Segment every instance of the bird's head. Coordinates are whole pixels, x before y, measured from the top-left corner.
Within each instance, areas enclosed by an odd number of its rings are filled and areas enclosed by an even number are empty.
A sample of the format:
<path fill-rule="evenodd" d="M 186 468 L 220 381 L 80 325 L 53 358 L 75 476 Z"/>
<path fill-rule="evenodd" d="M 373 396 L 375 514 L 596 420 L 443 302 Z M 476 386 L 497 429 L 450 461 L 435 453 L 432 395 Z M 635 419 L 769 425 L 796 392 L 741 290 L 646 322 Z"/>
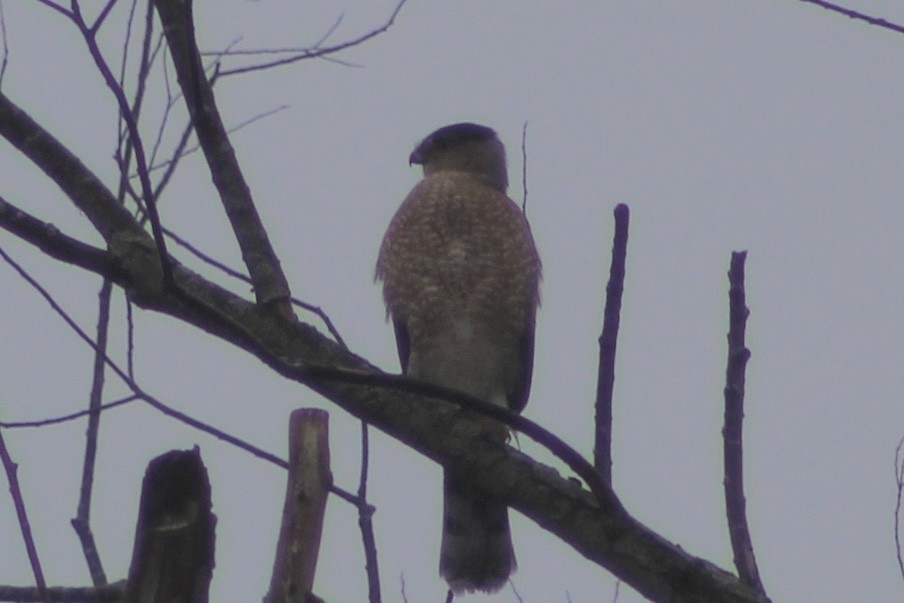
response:
<path fill-rule="evenodd" d="M 425 176 L 439 171 L 456 171 L 469 173 L 492 187 L 504 192 L 508 186 L 505 149 L 494 130 L 488 127 L 472 123 L 456 123 L 436 130 L 419 143 L 409 157 L 409 165 L 422 164 Z"/>

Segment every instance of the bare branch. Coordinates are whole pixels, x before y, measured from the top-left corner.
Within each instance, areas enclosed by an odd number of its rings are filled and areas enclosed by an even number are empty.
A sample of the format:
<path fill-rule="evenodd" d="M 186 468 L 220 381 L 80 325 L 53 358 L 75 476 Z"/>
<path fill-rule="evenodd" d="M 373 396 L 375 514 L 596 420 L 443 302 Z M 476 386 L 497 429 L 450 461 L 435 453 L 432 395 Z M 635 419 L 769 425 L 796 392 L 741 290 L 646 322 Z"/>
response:
<path fill-rule="evenodd" d="M 745 346 L 745 336 L 746 322 L 749 312 L 746 306 L 744 284 L 744 266 L 747 252 L 733 252 L 728 276 L 730 281 L 729 298 L 730 324 L 728 336 L 728 359 L 726 372 L 725 401 L 725 424 L 723 429 L 725 474 L 724 478 L 727 518 L 735 565 L 742 580 L 765 596 L 765 591 L 760 579 L 747 522 L 743 480 L 743 432 L 742 427 L 744 411 L 745 371 L 750 352 Z"/>
<path fill-rule="evenodd" d="M 76 265 L 103 276 L 110 275 L 117 271 L 112 255 L 108 252 L 89 245 L 63 234 L 53 225 L 43 222 L 19 209 L 0 197 L 0 227 L 33 244 L 49 256 L 62 261 Z"/>
<path fill-rule="evenodd" d="M 615 362 L 621 303 L 624 285 L 626 254 L 629 220 L 629 207 L 624 204 L 618 204 L 614 210 L 615 227 L 612 254 L 602 330 L 599 340 L 600 351 L 598 369 L 598 377 L 595 406 L 594 465 L 606 484 L 612 484 L 612 458 L 611 453 L 613 392 L 615 376 Z"/>
<path fill-rule="evenodd" d="M 150 240 L 131 215 L 95 175 L 73 154 L 22 110 L 0 92 L 0 134 L 55 182 L 75 205 L 84 213 L 112 249 L 124 242 L 136 242 L 141 239 Z"/>
<path fill-rule="evenodd" d="M 82 34 L 94 62 L 108 87 L 114 96 L 119 108 L 121 118 L 125 121 L 137 164 L 143 200 L 149 216 L 154 240 L 165 283 L 172 283 L 172 274 L 158 213 L 148 170 L 148 164 L 137 122 L 137 118 L 133 113 L 124 92 L 105 59 L 98 45 L 94 31 L 86 24 L 81 13 L 78 2 L 72 2 L 72 19 Z"/>
<path fill-rule="evenodd" d="M 2 57 L 0 57 L 0 87 L 2 87 L 4 76 L 7 68 L 9 55 L 9 50 L 5 17 L 2 0 L 0 0 L 0 35 L 2 46 L 0 53 L 2 53 Z"/>
<path fill-rule="evenodd" d="M 178 244 L 203 262 L 216 268 L 229 276 L 248 284 L 252 284 L 251 279 L 244 274 L 211 257 L 186 240 L 169 229 L 164 229 L 165 234 Z M 292 304 L 314 314 L 320 318 L 324 325 L 333 337 L 343 348 L 348 348 L 331 319 L 321 307 L 303 301 L 295 297 L 290 297 Z"/>
<path fill-rule="evenodd" d="M 116 4 L 117 0 L 108 0 L 106 4 L 99 14 L 93 25 L 90 26 L 89 31 L 92 36 L 96 35 L 103 23 L 105 21 L 113 7 Z M 73 2 L 74 6 L 78 4 L 77 2 Z"/>
<path fill-rule="evenodd" d="M 51 0 L 38 0 L 39 3 L 61 14 L 66 17 L 71 19 L 73 15 L 70 11 L 57 4 Z"/>
<path fill-rule="evenodd" d="M 45 590 L 51 601 L 55 603 L 117 603 L 122 600 L 125 588 L 125 580 L 101 587 L 49 587 Z M 0 601 L 14 601 L 24 603 L 34 603 L 42 601 L 40 594 L 35 587 L 0 586 Z"/>
<path fill-rule="evenodd" d="M 248 443 L 235 436 L 224 432 L 186 414 L 176 410 L 147 393 L 109 357 L 105 355 L 104 361 L 136 395 L 140 399 L 159 411 L 168 416 L 235 446 L 283 468 L 287 467 L 286 461 Z M 20 275 L 25 280 L 37 290 L 71 329 L 97 353 L 97 345 L 86 333 L 53 298 L 47 290 L 43 287 L 17 263 L 0 248 L 0 257 L 15 269 Z"/>
<path fill-rule="evenodd" d="M 60 424 L 81 418 L 89 415 L 93 413 L 98 413 L 130 403 L 140 399 L 137 395 L 133 394 L 122 398 L 102 405 L 96 409 L 84 409 L 77 412 L 55 417 L 36 420 L 24 421 L 0 422 L 0 428 L 14 429 L 25 428 L 37 428 Z"/>
<path fill-rule="evenodd" d="M 231 223 L 253 282 L 257 301 L 262 304 L 277 303 L 277 310 L 292 315 L 288 300 L 290 296 L 288 283 L 257 212 L 248 186 L 240 169 L 215 103 L 215 99 L 209 84 L 203 73 L 196 43 L 189 0 L 155 0 L 183 93 L 214 182 Z"/>
<path fill-rule="evenodd" d="M 80 540 L 92 580 L 95 586 L 105 585 L 107 581 L 90 526 L 90 512 L 100 421 L 100 410 L 103 395 L 105 359 L 107 349 L 112 283 L 109 279 L 104 279 L 99 295 L 97 333 L 92 385 L 88 405 L 88 423 L 86 431 L 86 443 L 80 494 L 76 516 L 71 523 Z"/>
<path fill-rule="evenodd" d="M 898 33 L 904 34 L 904 26 L 891 22 L 881 18 L 873 17 L 863 13 L 842 7 L 842 6 L 822 0 L 800 0 L 803 2 L 813 4 L 823 8 L 846 16 L 852 19 L 865 21 L 871 25 L 894 31 Z"/>
<path fill-rule="evenodd" d="M 528 195 L 527 178 L 527 134 L 528 122 L 524 121 L 522 128 L 522 139 L 521 143 L 522 159 L 522 212 L 526 218 L 527 199 Z"/>
<path fill-rule="evenodd" d="M 18 480 L 16 463 L 11 459 L 0 429 L 0 460 L 7 476 L 10 493 L 14 504 L 21 533 L 35 580 L 36 587 L 41 601 L 45 603 L 50 603 L 50 599 L 48 594 L 40 561 L 32 534 L 24 500 Z"/>
<path fill-rule="evenodd" d="M 381 595 L 378 558 L 372 519 L 375 508 L 367 503 L 367 487 L 369 464 L 369 431 L 366 422 L 361 421 L 361 466 L 358 493 L 358 523 L 361 531 L 365 557 L 365 566 L 368 583 L 368 597 L 369 603 L 378 603 L 382 600 Z"/>
<path fill-rule="evenodd" d="M 894 516 L 894 535 L 897 561 L 902 578 L 904 578 L 904 557 L 902 557 L 901 520 L 902 505 L 904 496 L 904 438 L 902 438 L 896 448 L 895 455 L 896 498 Z"/>
<path fill-rule="evenodd" d="M 329 453 L 328 422 L 328 413 L 320 409 L 303 408 L 292 411 L 289 423 L 289 467 L 282 519 L 269 591 L 264 599 L 264 603 L 306 603 L 312 590 L 319 554 L 325 508 L 332 481 Z"/>
<path fill-rule="evenodd" d="M 230 69 L 223 69 L 221 76 L 228 76 L 263 70 L 290 64 L 303 60 L 314 58 L 325 58 L 331 55 L 361 44 L 387 31 L 394 23 L 396 18 L 407 0 L 400 0 L 388 19 L 382 26 L 356 38 L 331 47 L 321 48 L 302 49 L 292 56 L 266 63 Z M 271 51 L 251 50 L 253 51 L 235 51 L 228 54 L 264 54 Z M 293 52 L 295 51 L 283 49 L 275 52 Z M 326 34 L 330 35 L 338 23 Z"/>

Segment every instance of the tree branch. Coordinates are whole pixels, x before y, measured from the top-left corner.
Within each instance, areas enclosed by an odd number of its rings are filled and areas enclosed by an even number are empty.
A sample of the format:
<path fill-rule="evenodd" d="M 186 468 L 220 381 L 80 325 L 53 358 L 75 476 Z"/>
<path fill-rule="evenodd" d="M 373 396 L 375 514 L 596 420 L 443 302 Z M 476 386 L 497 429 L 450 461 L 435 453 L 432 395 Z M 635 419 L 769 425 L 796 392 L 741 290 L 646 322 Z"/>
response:
<path fill-rule="evenodd" d="M 332 483 L 329 454 L 328 413 L 320 409 L 303 408 L 293 411 L 290 416 L 289 429 L 289 466 L 282 519 L 269 591 L 264 599 L 264 603 L 306 603 L 312 590 L 319 555 L 325 507 Z"/>
<path fill-rule="evenodd" d="M 9 490 L 14 504 L 21 533 L 35 580 L 39 600 L 45 603 L 50 603 L 50 599 L 48 594 L 40 561 L 32 534 L 24 499 L 19 484 L 17 473 L 18 468 L 7 450 L 3 436 L 0 429 L 0 462 L 3 466 L 8 480 Z"/>
<path fill-rule="evenodd" d="M 66 195 L 87 217 L 108 244 L 113 248 L 123 240 L 144 239 L 151 242 L 148 236 L 129 213 L 103 183 L 73 154 L 0 91 L 0 134 L 55 182 Z"/>
<path fill-rule="evenodd" d="M 212 90 L 203 70 L 194 35 L 194 27 L 191 15 L 191 0 L 154 0 L 161 20 L 181 88 L 199 140 L 205 155 L 212 177 L 236 236 L 253 283 L 257 300 L 262 304 L 277 303 L 281 311 L 291 315 L 288 283 L 255 208 L 251 193 L 242 173 L 217 108 Z"/>
<path fill-rule="evenodd" d="M 628 237 L 629 209 L 626 204 L 618 204 L 614 211 L 615 227 L 609 280 L 607 286 L 607 291 L 602 330 L 599 340 L 600 353 L 599 357 L 598 378 L 595 407 L 596 411 L 595 427 L 594 466 L 607 484 L 612 484 L 612 459 L 611 454 L 613 389 L 615 376 L 615 361 L 622 295 L 624 286 L 626 251 Z"/>
<path fill-rule="evenodd" d="M 830 11 L 835 12 L 856 20 L 861 20 L 875 26 L 904 34 L 904 26 L 891 22 L 881 18 L 873 17 L 864 13 L 845 8 L 836 4 L 822 0 L 801 0 L 801 2 L 810 3 Z"/>
<path fill-rule="evenodd" d="M 117 271 L 113 256 L 106 251 L 91 246 L 61 233 L 57 228 L 34 217 L 21 210 L 0 197 L 0 226 L 13 234 L 34 245 L 50 257 L 75 265 L 102 276 L 112 275 Z M 125 274 L 120 272 L 120 277 Z"/>
<path fill-rule="evenodd" d="M 50 601 L 57 603 L 117 603 L 122 600 L 125 588 L 125 580 L 101 587 L 48 587 L 46 591 Z M 0 601 L 13 601 L 23 603 L 37 603 L 43 601 L 36 587 L 0 586 Z"/>
<path fill-rule="evenodd" d="M 747 522 L 743 480 L 743 432 L 742 428 L 744 412 L 745 371 L 750 352 L 745 346 L 745 336 L 746 322 L 749 312 L 746 306 L 744 284 L 744 266 L 747 252 L 733 252 L 728 276 L 730 281 L 729 298 L 730 324 L 728 336 L 728 359 L 726 371 L 725 402 L 725 422 L 723 430 L 725 474 L 724 478 L 727 518 L 735 565 L 742 580 L 765 597 L 765 591 L 760 579 Z"/>
<path fill-rule="evenodd" d="M 107 580 L 90 525 L 90 513 L 100 422 L 100 408 L 102 404 L 108 332 L 112 291 L 112 282 L 105 278 L 98 296 L 98 321 L 92 385 L 88 405 L 88 423 L 86 431 L 86 441 L 81 488 L 76 517 L 70 521 L 81 543 L 90 575 L 95 586 L 106 585 Z"/>

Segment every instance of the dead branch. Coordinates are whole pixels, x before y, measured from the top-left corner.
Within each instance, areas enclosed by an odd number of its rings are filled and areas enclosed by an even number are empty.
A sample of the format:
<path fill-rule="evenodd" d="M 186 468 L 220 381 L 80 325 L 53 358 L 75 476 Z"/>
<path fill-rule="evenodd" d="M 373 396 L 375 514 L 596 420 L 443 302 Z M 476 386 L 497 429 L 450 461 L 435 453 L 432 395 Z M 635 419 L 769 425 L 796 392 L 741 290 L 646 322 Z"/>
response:
<path fill-rule="evenodd" d="M 725 475 L 724 484 L 728 525 L 735 565 L 742 580 L 765 597 L 765 591 L 759 575 L 747 521 L 743 479 L 743 425 L 746 365 L 751 353 L 745 346 L 745 336 L 746 322 L 749 312 L 746 306 L 744 284 L 744 266 L 747 252 L 733 252 L 729 273 L 729 308 L 728 359 L 726 372 L 725 401 L 725 422 L 723 430 Z"/>
<path fill-rule="evenodd" d="M 197 447 L 192 450 L 169 452 L 151 461 L 144 477 L 133 553 L 124 601 L 130 603 L 206 603 L 214 565 L 215 518 L 211 511 L 211 492 L 206 470 Z"/>
<path fill-rule="evenodd" d="M 98 322 L 92 384 L 88 407 L 88 423 L 86 431 L 86 443 L 79 499 L 76 516 L 70 521 L 81 543 L 90 575 L 95 586 L 106 585 L 107 580 L 90 525 L 90 513 L 99 430 L 105 371 L 105 362 L 110 314 L 110 305 L 112 294 L 112 282 L 108 279 L 104 279 L 99 296 Z"/>
<path fill-rule="evenodd" d="M 45 603 L 50 603 L 42 568 L 33 537 L 23 496 L 19 484 L 17 472 L 18 468 L 8 451 L 0 429 L 0 460 L 6 473 L 10 492 L 14 505 L 21 533 L 35 580 L 36 587 L 39 599 Z"/>
<path fill-rule="evenodd" d="M 629 209 L 626 204 L 618 204 L 614 210 L 615 227 L 609 278 L 604 312 L 602 332 L 599 338 L 600 349 L 595 409 L 594 465 L 606 484 L 612 484 L 612 458 L 611 453 L 613 389 L 614 385 L 616 348 L 620 317 L 621 301 L 624 286 L 626 251 L 628 237 Z"/>
<path fill-rule="evenodd" d="M 380 583 L 378 558 L 376 546 L 376 540 L 373 528 L 373 521 L 374 507 L 367 502 L 367 487 L 369 468 L 369 430 L 366 422 L 361 421 L 361 468 L 357 495 L 358 523 L 361 531 L 365 557 L 365 567 L 368 583 L 368 597 L 369 603 L 380 603 L 382 599 Z"/>
<path fill-rule="evenodd" d="M 214 182 L 231 223 L 254 285 L 256 298 L 260 304 L 275 303 L 288 317 L 292 314 L 288 301 L 290 295 L 288 283 L 257 212 L 250 191 L 239 166 L 215 102 L 211 87 L 203 72 L 194 34 L 190 0 L 154 0 L 161 20 L 185 100 Z"/>
<path fill-rule="evenodd" d="M 904 34 L 904 26 L 888 21 L 884 19 L 871 16 L 861 12 L 845 8 L 839 5 L 821 0 L 800 0 L 803 2 L 810 3 L 830 11 L 838 13 L 855 20 L 860 20 L 875 26 Z"/>
<path fill-rule="evenodd" d="M 325 508 L 332 481 L 329 456 L 328 413 L 319 409 L 299 409 L 291 412 L 289 426 L 289 467 L 282 520 L 269 592 L 264 599 L 264 603 L 307 603 L 312 590 L 319 553 Z"/>

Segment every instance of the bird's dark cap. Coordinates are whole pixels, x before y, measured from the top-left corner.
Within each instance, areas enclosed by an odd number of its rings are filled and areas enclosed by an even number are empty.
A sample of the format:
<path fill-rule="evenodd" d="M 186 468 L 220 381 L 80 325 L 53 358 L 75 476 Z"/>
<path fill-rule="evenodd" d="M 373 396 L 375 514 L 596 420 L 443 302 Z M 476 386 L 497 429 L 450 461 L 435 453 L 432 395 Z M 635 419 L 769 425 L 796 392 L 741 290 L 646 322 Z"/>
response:
<path fill-rule="evenodd" d="M 448 148 L 461 143 L 496 138 L 496 131 L 486 126 L 468 122 L 464 122 L 445 126 L 428 135 L 414 150 L 409 157 L 409 165 L 418 164 L 424 164 L 431 152 L 438 149 Z"/>

